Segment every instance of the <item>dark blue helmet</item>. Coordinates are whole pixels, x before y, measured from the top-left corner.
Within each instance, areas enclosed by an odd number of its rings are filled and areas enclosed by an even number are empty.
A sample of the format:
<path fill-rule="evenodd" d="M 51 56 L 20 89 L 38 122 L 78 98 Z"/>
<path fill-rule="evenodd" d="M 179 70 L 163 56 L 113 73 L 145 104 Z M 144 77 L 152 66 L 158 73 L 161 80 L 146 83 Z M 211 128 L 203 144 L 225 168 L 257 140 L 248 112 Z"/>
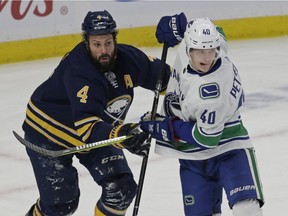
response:
<path fill-rule="evenodd" d="M 84 39 L 85 40 L 87 40 L 87 35 L 99 35 L 112 34 L 116 32 L 117 32 L 116 26 L 116 22 L 114 21 L 112 16 L 110 15 L 108 11 L 104 10 L 105 11 L 95 11 L 93 12 L 89 11 L 86 16 L 83 23 L 82 24 L 82 28 Z"/>

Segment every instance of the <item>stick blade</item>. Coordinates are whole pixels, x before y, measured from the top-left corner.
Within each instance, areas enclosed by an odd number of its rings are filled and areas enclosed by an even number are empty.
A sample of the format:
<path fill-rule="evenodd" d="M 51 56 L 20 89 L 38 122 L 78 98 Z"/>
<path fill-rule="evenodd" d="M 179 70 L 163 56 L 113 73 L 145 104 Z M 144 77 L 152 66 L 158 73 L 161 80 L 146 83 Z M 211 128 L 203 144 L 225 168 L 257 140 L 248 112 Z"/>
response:
<path fill-rule="evenodd" d="M 45 149 L 44 149 L 33 144 L 21 137 L 17 132 L 13 131 L 13 133 L 16 139 L 22 144 L 26 147 L 27 147 L 33 150 L 34 151 L 47 156 L 54 157 L 58 157 L 57 151 L 53 151 Z"/>

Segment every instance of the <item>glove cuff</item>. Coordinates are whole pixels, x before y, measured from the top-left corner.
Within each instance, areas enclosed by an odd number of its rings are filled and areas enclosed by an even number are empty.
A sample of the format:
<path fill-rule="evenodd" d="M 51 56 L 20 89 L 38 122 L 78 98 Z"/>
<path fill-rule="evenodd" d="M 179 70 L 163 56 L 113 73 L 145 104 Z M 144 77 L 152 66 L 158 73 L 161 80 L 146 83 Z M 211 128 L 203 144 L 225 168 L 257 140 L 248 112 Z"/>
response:
<path fill-rule="evenodd" d="M 123 125 L 120 125 L 113 127 L 112 130 L 111 130 L 109 135 L 109 139 L 113 139 L 114 138 L 119 137 L 119 132 L 121 128 Z M 125 147 L 119 142 L 114 144 L 113 145 L 113 146 L 119 149 L 123 149 Z"/>
<path fill-rule="evenodd" d="M 120 125 L 113 127 L 111 131 L 110 130 L 109 139 L 112 139 L 117 137 L 120 135 L 118 135 L 120 130 L 122 126 L 123 125 Z"/>
<path fill-rule="evenodd" d="M 176 121 L 181 119 L 177 116 L 172 116 L 174 117 L 170 117 L 171 124 L 170 128 L 171 127 L 170 129 L 172 133 L 171 132 L 172 137 L 171 135 L 171 140 L 175 142 L 175 141 L 179 141 L 181 139 L 175 134 L 174 123 Z"/>
<path fill-rule="evenodd" d="M 182 38 L 184 37 L 184 34 L 186 30 L 187 23 L 187 19 L 184 13 L 182 11 L 178 16 L 179 33 Z"/>

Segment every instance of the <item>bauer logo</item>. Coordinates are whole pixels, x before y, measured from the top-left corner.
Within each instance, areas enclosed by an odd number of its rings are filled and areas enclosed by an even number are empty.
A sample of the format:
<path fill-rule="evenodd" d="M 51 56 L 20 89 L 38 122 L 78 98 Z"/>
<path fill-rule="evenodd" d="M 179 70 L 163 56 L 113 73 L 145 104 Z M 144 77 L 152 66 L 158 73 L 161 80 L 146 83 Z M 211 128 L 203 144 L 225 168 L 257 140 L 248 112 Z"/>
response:
<path fill-rule="evenodd" d="M 235 194 L 243 191 L 247 191 L 251 190 L 255 191 L 256 190 L 256 186 L 254 185 L 245 185 L 247 186 L 243 186 L 235 188 L 230 191 L 230 196 L 234 195 Z"/>
<path fill-rule="evenodd" d="M 199 94 L 200 92 L 200 97 L 204 99 L 215 98 L 219 96 L 220 95 L 220 91 L 219 87 L 217 83 L 208 83 L 210 84 L 205 84 L 201 86 L 200 87 L 199 92 L 200 90 Z"/>
<path fill-rule="evenodd" d="M 188 195 L 184 196 L 184 198 L 185 206 L 194 205 L 195 201 L 195 199 L 193 195 Z"/>

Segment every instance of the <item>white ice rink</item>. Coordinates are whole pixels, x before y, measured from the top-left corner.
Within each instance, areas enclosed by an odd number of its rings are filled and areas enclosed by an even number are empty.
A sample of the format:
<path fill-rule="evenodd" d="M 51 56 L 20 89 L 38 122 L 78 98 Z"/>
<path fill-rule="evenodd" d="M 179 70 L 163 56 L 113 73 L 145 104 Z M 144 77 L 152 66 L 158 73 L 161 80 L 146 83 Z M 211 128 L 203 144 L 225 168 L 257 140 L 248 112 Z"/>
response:
<path fill-rule="evenodd" d="M 230 58 L 235 64 L 241 74 L 244 87 L 246 91 L 246 104 L 242 112 L 242 118 L 249 132 L 256 149 L 266 202 L 263 208 L 265 216 L 287 216 L 288 194 L 288 62 L 288 37 L 240 41 L 230 41 Z M 31 166 L 24 148 L 12 135 L 12 129 L 23 135 L 21 125 L 25 115 L 26 104 L 32 92 L 40 83 L 46 79 L 58 64 L 60 57 L 43 60 L 5 65 L 0 65 L 0 96 L 1 100 L 0 113 L 1 128 L 0 135 L 0 216 L 23 216 L 38 197 L 38 193 Z M 150 154 L 139 211 L 139 216 L 183 216 L 181 193 L 177 160 L 164 158 L 156 155 L 152 149 Z M 75 166 L 79 168 L 81 196 L 79 207 L 74 216 L 92 216 L 95 204 L 100 194 L 100 187 L 95 184 L 86 170 L 75 161 Z M 127 121 L 137 121 L 140 115 L 152 108 L 153 93 L 136 88 L 136 96 L 129 114 Z M 139 176 L 142 159 L 127 152 L 128 159 L 137 181 Z M 148 54 L 161 58 L 161 49 L 143 49 Z M 223 197 L 223 216 L 233 215 L 226 205 L 226 198 Z M 167 62 L 172 64 L 175 54 L 175 49 L 169 49 Z M 133 204 L 127 214 L 132 216 Z"/>

